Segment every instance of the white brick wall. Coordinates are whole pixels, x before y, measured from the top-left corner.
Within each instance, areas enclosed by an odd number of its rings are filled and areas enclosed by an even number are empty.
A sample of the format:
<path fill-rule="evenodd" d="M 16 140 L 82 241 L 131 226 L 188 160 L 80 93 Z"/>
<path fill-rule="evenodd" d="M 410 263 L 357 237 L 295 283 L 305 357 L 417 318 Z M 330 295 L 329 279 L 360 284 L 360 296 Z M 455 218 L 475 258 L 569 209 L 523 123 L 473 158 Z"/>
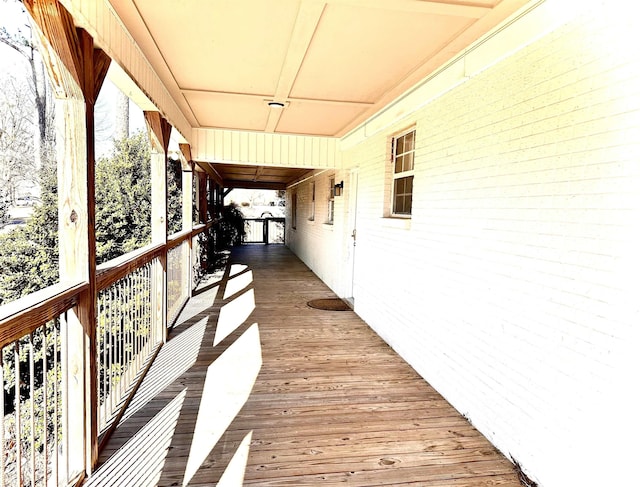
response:
<path fill-rule="evenodd" d="M 317 191 L 318 216 L 313 224 L 304 221 L 307 183 L 299 185 L 298 228 L 288 233 L 290 247 L 340 295 L 345 288 L 343 268 L 350 230 L 346 224 L 349 167 L 359 167 L 355 293 L 356 311 L 418 371 L 507 455 L 512 455 L 542 487 L 639 485 L 633 459 L 638 428 L 637 408 L 640 295 L 640 75 L 639 34 L 632 17 L 610 4 L 583 12 L 567 24 L 343 153 L 343 171 L 336 171 L 336 179 L 345 179 L 345 196 L 336 199 L 336 221 L 331 229 L 321 224 L 326 196 Z M 389 135 L 415 123 L 417 130 L 413 218 L 408 222 L 383 218 Z M 328 173 L 316 176 L 321 190 Z"/>

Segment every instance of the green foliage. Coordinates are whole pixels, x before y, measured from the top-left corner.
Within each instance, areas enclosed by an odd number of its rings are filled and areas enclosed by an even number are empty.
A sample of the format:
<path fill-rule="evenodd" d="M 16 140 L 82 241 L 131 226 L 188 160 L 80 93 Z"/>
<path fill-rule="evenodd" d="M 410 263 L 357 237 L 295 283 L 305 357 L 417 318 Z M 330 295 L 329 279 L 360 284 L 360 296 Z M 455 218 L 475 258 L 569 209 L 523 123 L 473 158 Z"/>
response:
<path fill-rule="evenodd" d="M 9 203 L 7 199 L 0 194 L 0 228 L 9 221 Z"/>
<path fill-rule="evenodd" d="M 246 232 L 245 229 L 244 216 L 240 207 L 236 203 L 231 203 L 223 208 L 221 216 L 217 223 L 217 250 L 228 249 L 234 246 L 241 244 Z"/>
<path fill-rule="evenodd" d="M 150 243 L 151 227 L 151 200 L 150 157 L 149 144 L 144 133 L 140 132 L 130 137 L 117 141 L 112 157 L 100 159 L 96 165 L 96 243 L 98 263 L 105 262 Z"/>
<path fill-rule="evenodd" d="M 146 135 L 141 132 L 117 142 L 113 153 L 110 157 L 100 159 L 96 165 L 96 239 L 98 263 L 104 262 L 146 245 L 150 242 L 151 200 L 150 160 L 149 144 Z M 47 163 L 40 172 L 40 181 L 42 191 L 41 202 L 35 206 L 32 217 L 25 226 L 0 235 L 0 305 L 9 302 L 53 284 L 59 280 L 58 259 L 58 202 L 57 179 L 55 164 Z M 168 194 L 169 232 L 174 233 L 181 229 L 182 214 L 180 164 L 169 164 L 167 173 L 168 181 Z"/>
<path fill-rule="evenodd" d="M 167 211 L 168 217 L 167 222 L 169 235 L 176 233 L 182 230 L 182 178 L 180 161 L 169 159 L 167 165 Z"/>
<path fill-rule="evenodd" d="M 49 277 L 54 266 L 46 250 L 30 239 L 26 228 L 18 228 L 7 234 L 0 235 L 0 267 L 3 271 L 0 275 L 0 304 L 12 301 L 20 297 L 36 291 L 49 285 Z"/>
<path fill-rule="evenodd" d="M 32 217 L 25 226 L 0 235 L 0 289 L 0 305 L 9 302 L 58 282 L 58 276 L 57 189 L 56 173 L 55 168 L 48 164 L 41 169 L 40 179 L 42 190 L 42 202 L 35 207 Z"/>

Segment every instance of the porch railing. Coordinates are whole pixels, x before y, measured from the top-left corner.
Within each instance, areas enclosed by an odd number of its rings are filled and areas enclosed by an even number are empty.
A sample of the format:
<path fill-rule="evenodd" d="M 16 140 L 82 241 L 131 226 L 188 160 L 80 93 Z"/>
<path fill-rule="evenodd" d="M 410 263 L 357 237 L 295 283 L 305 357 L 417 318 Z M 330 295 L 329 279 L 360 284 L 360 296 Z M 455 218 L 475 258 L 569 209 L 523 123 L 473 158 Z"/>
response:
<path fill-rule="evenodd" d="M 166 327 L 172 325 L 196 283 L 192 270 L 199 269 L 204 247 L 200 242 L 211 238 L 212 223 L 169 237 L 167 244 L 150 245 L 99 266 L 96 277 L 97 299 L 95 338 L 96 404 L 87 404 L 86 384 L 90 367 L 84 345 L 87 336 L 76 315 L 76 306 L 89 290 L 88 283 L 58 284 L 0 307 L 0 378 L 4 393 L 0 395 L 0 486 L 34 486 L 71 485 L 83 478 L 88 444 L 85 432 L 85 422 L 90 414 L 97 415 L 98 431 L 104 441 L 118 421 L 166 336 Z M 164 275 L 165 289 L 158 293 L 156 274 Z M 155 316 L 154 309 L 163 309 L 160 319 Z M 165 305 L 159 306 L 158 296 L 163 296 Z M 96 408 L 94 413 L 87 412 L 89 408 Z"/>
<path fill-rule="evenodd" d="M 149 358 L 161 343 L 163 336 L 158 326 L 153 326 L 152 314 L 154 290 L 153 274 L 161 265 L 160 258 L 163 251 L 163 246 L 144 248 L 109 262 L 99 267 L 96 340 L 98 367 L 98 427 L 101 434 L 115 422 L 124 405 L 129 391 Z"/>
<path fill-rule="evenodd" d="M 82 404 L 70 404 L 70 391 L 75 387 L 74 354 L 68 353 L 70 324 L 75 319 L 71 311 L 87 288 L 86 284 L 67 285 L 58 284 L 1 307 L 0 322 L 0 377 L 4 393 L 0 395 L 0 486 L 41 486 L 69 484 L 81 475 L 85 465 L 78 457 L 70 455 L 70 448 L 83 439 L 74 418 Z"/>

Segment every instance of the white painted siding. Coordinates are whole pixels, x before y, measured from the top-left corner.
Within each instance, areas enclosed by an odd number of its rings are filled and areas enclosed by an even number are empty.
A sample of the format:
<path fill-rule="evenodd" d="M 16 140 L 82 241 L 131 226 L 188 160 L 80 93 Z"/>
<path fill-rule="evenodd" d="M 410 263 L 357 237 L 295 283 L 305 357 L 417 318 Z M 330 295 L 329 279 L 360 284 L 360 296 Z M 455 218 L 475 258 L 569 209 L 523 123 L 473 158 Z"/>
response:
<path fill-rule="evenodd" d="M 195 160 L 214 163 L 231 163 L 310 168 L 337 168 L 341 163 L 341 152 L 339 146 L 339 139 L 327 137 L 319 137 L 213 129 L 193 129 L 193 136 L 192 155 Z"/>
<path fill-rule="evenodd" d="M 638 29 L 629 17 L 609 4 L 580 10 L 568 23 L 466 81 L 401 120 L 388 124 L 372 136 L 361 135 L 343 155 L 345 169 L 336 171 L 336 180 L 345 180 L 345 196 L 337 198 L 334 226 L 322 225 L 322 190 L 330 173 L 318 174 L 316 222 L 304 221 L 308 205 L 308 181 L 295 188 L 299 195 L 297 229 L 288 229 L 288 245 L 332 288 L 342 295 L 348 229 L 346 225 L 350 167 L 359 167 L 355 293 L 356 311 L 418 371 L 507 455 L 512 455 L 542 487 L 635 485 L 637 481 L 632 454 L 638 429 L 637 408 L 638 354 L 640 247 L 640 63 Z M 417 138 L 413 216 L 410 221 L 383 218 L 388 179 L 390 136 L 415 123 Z"/>

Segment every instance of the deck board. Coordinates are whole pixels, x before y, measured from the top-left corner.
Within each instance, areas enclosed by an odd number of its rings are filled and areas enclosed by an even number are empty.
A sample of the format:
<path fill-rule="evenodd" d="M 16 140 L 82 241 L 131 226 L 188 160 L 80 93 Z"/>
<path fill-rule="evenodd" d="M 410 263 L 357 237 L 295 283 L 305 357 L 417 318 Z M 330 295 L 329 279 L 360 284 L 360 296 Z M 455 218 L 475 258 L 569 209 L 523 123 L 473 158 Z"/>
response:
<path fill-rule="evenodd" d="M 199 486 L 226 485 L 292 486 L 345 484 L 363 487 L 403 485 L 438 487 L 520 486 L 512 465 L 452 407 L 352 312 L 332 312 L 308 308 L 305 302 L 334 294 L 283 246 L 245 246 L 234 252 L 226 275 L 218 282 L 213 281 L 189 302 L 120 425 L 101 454 L 99 468 L 86 484 L 90 486 L 123 485 Z M 237 311 L 240 323 L 229 319 L 229 310 Z M 249 315 L 247 302 L 256 306 Z"/>

